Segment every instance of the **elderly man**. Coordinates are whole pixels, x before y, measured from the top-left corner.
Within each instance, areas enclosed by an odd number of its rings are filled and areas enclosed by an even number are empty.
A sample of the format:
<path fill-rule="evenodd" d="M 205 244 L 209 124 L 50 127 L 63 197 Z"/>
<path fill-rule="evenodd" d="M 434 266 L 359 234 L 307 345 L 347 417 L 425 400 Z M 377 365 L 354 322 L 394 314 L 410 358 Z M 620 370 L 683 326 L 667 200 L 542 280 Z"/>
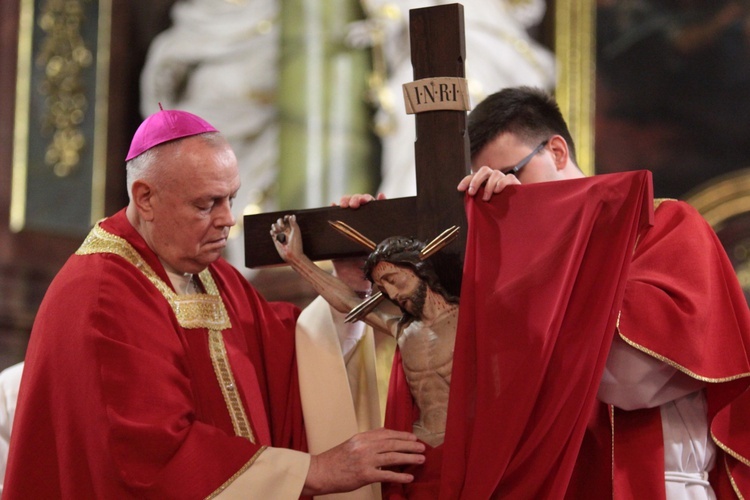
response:
<path fill-rule="evenodd" d="M 51 284 L 36 318 L 27 353 L 7 471 L 4 498 L 190 498 L 225 497 L 283 498 L 350 490 L 376 481 L 411 481 L 411 476 L 386 470 L 389 465 L 421 462 L 423 447 L 412 434 L 378 430 L 360 434 L 329 451 L 315 455 L 307 454 L 294 361 L 294 328 L 298 310 L 289 304 L 269 304 L 221 257 L 230 227 L 236 223 L 230 209 L 240 184 L 236 158 L 224 137 L 200 117 L 181 111 L 161 111 L 145 120 L 134 136 L 127 158 L 128 207 L 98 223 Z"/>

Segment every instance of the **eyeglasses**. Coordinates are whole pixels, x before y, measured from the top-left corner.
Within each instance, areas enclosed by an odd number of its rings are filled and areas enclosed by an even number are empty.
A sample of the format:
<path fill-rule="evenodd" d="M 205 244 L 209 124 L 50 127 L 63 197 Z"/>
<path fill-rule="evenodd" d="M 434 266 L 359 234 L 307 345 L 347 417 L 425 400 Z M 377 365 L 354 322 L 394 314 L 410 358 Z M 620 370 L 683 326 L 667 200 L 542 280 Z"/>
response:
<path fill-rule="evenodd" d="M 533 157 L 543 149 L 548 143 L 549 138 L 541 143 L 528 155 L 522 159 L 522 160 L 509 170 L 503 173 L 506 175 L 513 174 L 517 176 L 519 171 L 529 163 Z"/>

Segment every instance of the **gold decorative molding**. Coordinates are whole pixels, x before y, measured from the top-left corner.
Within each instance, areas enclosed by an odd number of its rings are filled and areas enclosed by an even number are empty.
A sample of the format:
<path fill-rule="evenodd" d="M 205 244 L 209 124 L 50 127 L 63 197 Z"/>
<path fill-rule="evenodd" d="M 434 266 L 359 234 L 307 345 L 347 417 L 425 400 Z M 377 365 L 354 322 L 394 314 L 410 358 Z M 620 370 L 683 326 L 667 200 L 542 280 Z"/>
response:
<path fill-rule="evenodd" d="M 14 114 L 13 164 L 9 228 L 16 233 L 26 228 L 85 234 L 89 227 L 104 216 L 111 25 L 111 0 L 20 0 L 16 98 Z M 62 202 L 73 197 L 78 201 L 74 204 Z"/>
<path fill-rule="evenodd" d="M 737 215 L 750 212 L 750 167 L 721 176 L 710 182 L 698 187 L 687 196 L 685 201 L 697 209 L 715 230 L 719 230 L 724 222 Z"/>
<path fill-rule="evenodd" d="M 51 137 L 46 149 L 45 162 L 58 177 L 66 177 L 77 169 L 81 161 L 81 153 L 87 142 L 81 127 L 89 103 L 83 79 L 83 71 L 93 64 L 94 55 L 82 33 L 85 22 L 84 2 L 91 0 L 46 0 L 39 13 L 37 23 L 44 35 L 35 59 L 36 65 L 43 70 L 44 77 L 37 90 L 45 99 L 46 103 L 43 120 L 43 131 Z"/>
<path fill-rule="evenodd" d="M 109 110 L 109 78 L 111 53 L 112 0 L 98 0 L 99 13 L 97 35 L 96 80 L 94 122 L 93 153 L 92 157 L 93 161 L 91 195 L 91 210 L 90 221 L 92 225 L 105 216 L 106 209 L 105 204 L 107 153 L 107 137 Z"/>
<path fill-rule="evenodd" d="M 13 167 L 11 185 L 11 201 L 9 226 L 12 231 L 17 232 L 23 228 L 25 223 L 25 215 L 28 168 L 26 154 L 28 147 L 29 123 L 29 105 L 31 98 L 31 89 L 30 85 L 31 77 L 33 38 L 34 0 L 21 0 L 19 7 L 19 37 L 18 50 L 16 96 L 14 119 Z"/>
<path fill-rule="evenodd" d="M 685 201 L 697 209 L 720 237 L 724 236 L 723 243 L 731 260 L 741 286 L 747 297 L 750 297 L 750 238 L 745 230 L 737 234 L 738 228 L 747 227 L 747 220 L 750 215 L 750 167 L 726 174 L 698 187 L 687 195 Z M 744 214 L 744 218 L 738 217 Z"/>
<path fill-rule="evenodd" d="M 575 141 L 578 163 L 582 170 L 588 175 L 594 174 L 594 136 L 595 86 L 596 0 L 563 0 L 555 2 L 554 31 L 554 49 L 558 63 L 558 79 L 555 94 L 561 110 L 568 123 L 570 131 Z"/>

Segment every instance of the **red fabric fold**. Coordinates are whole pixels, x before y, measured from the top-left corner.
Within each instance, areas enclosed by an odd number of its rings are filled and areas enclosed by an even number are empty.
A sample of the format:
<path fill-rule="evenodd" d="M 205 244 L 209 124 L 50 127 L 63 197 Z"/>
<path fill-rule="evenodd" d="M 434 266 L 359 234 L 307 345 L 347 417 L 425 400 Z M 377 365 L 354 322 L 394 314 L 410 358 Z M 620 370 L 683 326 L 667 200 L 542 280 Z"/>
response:
<path fill-rule="evenodd" d="M 622 336 L 690 371 L 695 375 L 709 379 L 723 379 L 744 373 L 750 377 L 750 334 L 747 330 L 750 320 L 750 312 L 734 271 L 717 236 L 705 220 L 690 206 L 682 202 L 667 200 L 660 204 L 656 212 L 656 224 L 639 242 L 634 255 L 620 321 L 620 331 Z"/>
<path fill-rule="evenodd" d="M 659 408 L 625 412 L 597 402 L 595 396 L 619 312 L 621 336 L 649 354 L 707 382 L 706 390 L 711 434 L 720 451 L 709 479 L 719 499 L 748 496 L 750 489 L 750 326 L 750 312 L 733 270 L 715 233 L 696 211 L 683 202 L 663 201 L 653 213 L 649 173 L 633 173 L 511 188 L 488 203 L 467 200 L 469 231 L 443 463 L 425 465 L 442 467 L 440 498 L 664 498 L 664 452 Z M 400 366 L 394 365 L 393 396 L 403 407 L 387 411 L 397 417 L 388 423 L 409 430 L 412 405 Z"/>
<path fill-rule="evenodd" d="M 516 187 L 489 202 L 467 201 L 469 228 L 444 456 L 442 498 L 563 498 L 595 399 L 595 395 L 615 328 L 631 256 L 638 232 L 650 223 L 652 203 L 650 176 L 646 171 Z"/>
<path fill-rule="evenodd" d="M 385 428 L 409 432 L 413 431 L 413 424 L 419 417 L 419 410 L 412 396 L 403 368 L 400 350 L 396 348 L 393 359 L 388 391 L 388 397 L 384 424 Z M 431 498 L 435 498 L 439 489 L 439 480 L 441 465 L 441 454 L 428 453 L 424 464 L 405 468 L 394 468 L 414 475 L 417 483 L 421 483 L 421 478 L 434 478 L 426 481 L 430 484 L 417 484 L 416 488 L 423 491 L 428 490 L 433 494 Z M 390 500 L 402 500 L 410 497 L 415 492 L 405 485 L 393 483 L 383 483 L 381 489 L 383 498 Z M 429 451 L 430 446 L 426 445 Z M 438 481 L 433 479 L 438 477 Z"/>
<path fill-rule="evenodd" d="M 575 180 L 511 187 L 488 203 L 467 198 L 468 233 L 457 340 L 455 349 L 448 420 L 441 469 L 440 498 L 562 498 L 569 482 L 595 397 L 621 304 L 629 262 L 639 230 L 651 224 L 652 202 L 650 175 L 645 171 Z"/>
<path fill-rule="evenodd" d="M 665 468 L 661 413 L 658 408 L 627 411 L 613 408 L 613 426 L 615 430 L 613 443 L 614 461 L 612 474 L 613 480 L 613 488 L 601 492 L 601 498 L 633 498 L 666 499 L 664 472 Z M 614 496 L 611 491 L 617 492 Z"/>
<path fill-rule="evenodd" d="M 719 454 L 710 478 L 718 498 L 737 498 L 737 491 L 746 496 L 750 493 L 750 432 L 746 423 L 750 412 L 748 388 L 750 384 L 750 311 L 731 264 L 714 231 L 695 209 L 683 202 L 664 200 L 655 211 L 655 224 L 639 241 L 634 254 L 624 298 L 619 326 L 620 335 L 636 347 L 696 378 L 705 381 L 710 431 L 719 446 Z M 663 441 L 649 447 L 635 439 L 622 438 L 630 428 L 629 420 L 635 418 L 634 412 L 617 412 L 613 434 L 592 428 L 591 433 L 600 432 L 598 439 L 615 439 L 615 485 L 629 484 L 628 488 L 616 489 L 616 496 L 622 498 L 634 497 L 664 498 L 661 468 L 652 468 L 648 480 L 644 469 L 637 482 L 620 477 L 638 462 L 663 462 Z M 651 420 L 659 419 L 659 408 L 641 411 L 652 413 Z M 612 453 L 605 450 L 600 459 L 609 461 Z M 600 491 L 602 499 L 611 492 Z"/>

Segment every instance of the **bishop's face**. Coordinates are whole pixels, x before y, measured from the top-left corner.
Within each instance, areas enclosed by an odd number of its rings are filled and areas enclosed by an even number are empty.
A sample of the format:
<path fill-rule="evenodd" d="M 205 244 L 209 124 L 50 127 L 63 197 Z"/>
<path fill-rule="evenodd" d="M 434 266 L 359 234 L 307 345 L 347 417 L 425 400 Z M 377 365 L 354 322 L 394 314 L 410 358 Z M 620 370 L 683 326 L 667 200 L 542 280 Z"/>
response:
<path fill-rule="evenodd" d="M 427 290 L 427 283 L 417 276 L 410 268 L 382 261 L 373 268 L 371 275 L 374 283 L 394 302 L 405 312 L 417 318 L 421 318 L 423 313 Z"/>
<path fill-rule="evenodd" d="M 226 244 L 229 231 L 236 221 L 231 212 L 232 203 L 240 186 L 240 180 L 236 157 L 226 142 L 210 143 L 198 137 L 185 139 L 159 155 L 159 174 L 153 183 L 152 208 L 147 241 L 168 269 L 180 273 L 198 273 L 220 257 Z"/>

